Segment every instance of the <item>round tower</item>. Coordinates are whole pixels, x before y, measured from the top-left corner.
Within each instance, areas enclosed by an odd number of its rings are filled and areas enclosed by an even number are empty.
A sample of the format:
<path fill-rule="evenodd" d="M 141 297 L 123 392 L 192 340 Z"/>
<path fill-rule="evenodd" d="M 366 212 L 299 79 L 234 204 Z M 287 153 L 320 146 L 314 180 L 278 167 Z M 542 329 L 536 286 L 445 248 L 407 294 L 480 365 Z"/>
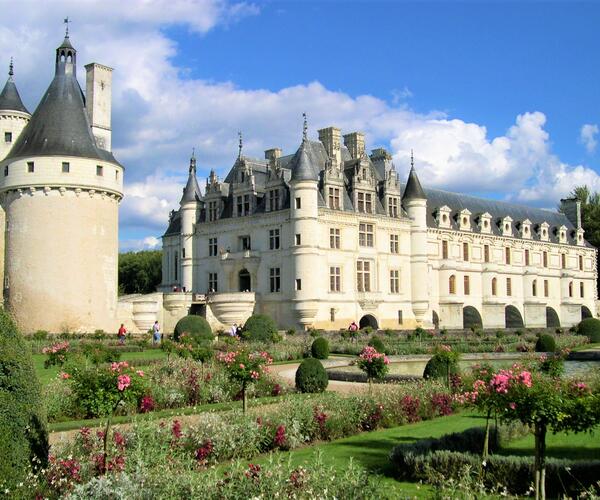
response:
<path fill-rule="evenodd" d="M 190 161 L 188 181 L 183 191 L 183 195 L 180 202 L 181 212 L 181 240 L 180 244 L 181 258 L 181 284 L 183 289 L 188 292 L 193 292 L 193 236 L 195 225 L 198 219 L 201 194 L 196 175 L 196 160 L 193 153 Z"/>
<path fill-rule="evenodd" d="M 85 99 L 76 77 L 76 52 L 67 35 L 56 51 L 55 76 L 28 124 L 20 134 L 7 156 L 0 163 L 0 202 L 6 214 L 4 299 L 6 305 L 25 332 L 41 329 L 52 331 L 92 331 L 96 329 L 113 330 L 117 325 L 118 204 L 122 197 L 123 168 L 108 150 L 99 148 L 92 132 L 89 119 L 97 110 L 87 108 Z M 109 83 L 102 88 L 111 89 Z"/>
<path fill-rule="evenodd" d="M 303 141 L 292 162 L 292 174 L 290 182 L 291 245 L 292 267 L 292 299 L 296 320 L 301 326 L 305 328 L 313 324 L 318 312 L 318 303 L 317 298 L 321 296 L 322 280 L 315 278 L 315 274 L 320 267 L 319 249 L 318 212 L 318 171 L 311 160 L 311 147 L 305 133 Z"/>
<path fill-rule="evenodd" d="M 427 206 L 427 199 L 416 173 L 411 152 L 411 168 L 402 199 L 402 204 L 411 220 L 411 295 L 412 307 L 416 322 L 419 326 L 423 325 L 425 312 L 429 309 L 428 284 L 427 239 L 427 226 L 426 222 Z"/>

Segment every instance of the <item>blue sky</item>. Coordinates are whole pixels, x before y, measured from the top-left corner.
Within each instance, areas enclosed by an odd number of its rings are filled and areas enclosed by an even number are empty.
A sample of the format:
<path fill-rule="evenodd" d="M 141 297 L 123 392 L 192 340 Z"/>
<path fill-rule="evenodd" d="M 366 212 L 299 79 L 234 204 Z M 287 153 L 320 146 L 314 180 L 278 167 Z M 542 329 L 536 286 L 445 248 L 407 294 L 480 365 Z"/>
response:
<path fill-rule="evenodd" d="M 169 209 L 175 208 L 185 179 L 190 148 L 196 147 L 201 180 L 214 167 L 223 178 L 236 157 L 237 130 L 243 130 L 246 154 L 260 156 L 263 150 L 277 145 L 292 153 L 300 141 L 302 111 L 307 111 L 312 136 L 318 128 L 329 125 L 366 131 L 368 147 L 385 146 L 393 153 L 397 168 L 404 176 L 412 147 L 423 184 L 551 208 L 574 186 L 585 183 L 600 191 L 598 136 L 600 120 L 600 36 L 600 3 L 596 2 L 247 2 L 163 0 L 152 2 L 78 2 L 57 0 L 50 6 L 28 0 L 19 4 L 2 0 L 0 6 L 8 14 L 0 19 L 0 44 L 15 56 L 18 84 L 26 104 L 33 109 L 52 77 L 53 52 L 61 39 L 63 17 L 71 15 L 71 40 L 79 51 L 80 82 L 84 82 L 82 65 L 92 60 L 115 67 L 113 142 L 116 156 L 127 166 L 125 199 L 121 208 L 121 248 L 154 247 L 165 226 Z"/>

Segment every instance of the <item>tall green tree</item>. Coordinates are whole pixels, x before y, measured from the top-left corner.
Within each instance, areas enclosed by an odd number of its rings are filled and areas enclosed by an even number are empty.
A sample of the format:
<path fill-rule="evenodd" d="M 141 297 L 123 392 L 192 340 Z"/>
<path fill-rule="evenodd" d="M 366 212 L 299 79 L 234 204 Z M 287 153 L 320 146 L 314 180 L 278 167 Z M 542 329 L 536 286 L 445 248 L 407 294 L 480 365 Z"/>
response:
<path fill-rule="evenodd" d="M 128 252 L 119 254 L 119 294 L 130 294 L 139 293 L 143 294 L 155 292 L 162 279 L 162 251 L 141 251 L 137 252 Z"/>

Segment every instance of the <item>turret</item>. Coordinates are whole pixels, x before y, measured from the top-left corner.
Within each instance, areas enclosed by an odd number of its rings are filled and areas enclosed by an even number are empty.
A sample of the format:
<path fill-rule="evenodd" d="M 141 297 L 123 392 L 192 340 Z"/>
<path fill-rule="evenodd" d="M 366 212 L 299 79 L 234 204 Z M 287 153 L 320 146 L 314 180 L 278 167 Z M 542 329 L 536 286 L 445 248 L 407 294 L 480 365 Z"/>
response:
<path fill-rule="evenodd" d="M 427 226 L 426 222 L 427 204 L 427 198 L 422 188 L 414 167 L 414 160 L 411 151 L 411 168 L 402 199 L 402 203 L 411 221 L 411 298 L 413 311 L 417 325 L 422 325 L 424 316 L 429 307 L 428 298 L 428 289 L 427 240 Z"/>
<path fill-rule="evenodd" d="M 307 127 L 305 118 L 304 126 L 303 141 L 291 162 L 290 203 L 292 262 L 292 298 L 297 322 L 305 328 L 312 324 L 318 311 L 318 303 L 312 299 L 321 295 L 322 280 L 314 280 L 314 270 L 319 268 L 319 232 L 317 227 L 318 209 L 318 168 L 312 158 L 313 154 L 311 145 L 307 138 Z"/>
<path fill-rule="evenodd" d="M 188 180 L 186 185 L 180 202 L 181 220 L 181 285 L 186 291 L 191 292 L 193 288 L 193 234 L 199 211 L 201 194 L 196 175 L 196 159 L 193 152 L 190 160 Z"/>
<path fill-rule="evenodd" d="M 22 101 L 13 78 L 14 72 L 14 68 L 12 58 L 9 67 L 8 78 L 0 96 L 0 160 L 2 160 L 8 153 L 29 121 L 31 117 L 30 113 L 24 105 Z"/>

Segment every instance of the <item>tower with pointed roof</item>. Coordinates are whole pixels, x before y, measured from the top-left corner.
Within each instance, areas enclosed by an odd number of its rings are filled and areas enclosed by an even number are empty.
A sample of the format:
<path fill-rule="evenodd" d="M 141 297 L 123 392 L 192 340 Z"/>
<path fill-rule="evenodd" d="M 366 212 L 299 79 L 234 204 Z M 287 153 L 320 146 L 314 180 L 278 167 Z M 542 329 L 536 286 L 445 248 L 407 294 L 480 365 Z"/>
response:
<path fill-rule="evenodd" d="M 14 80 L 14 68 L 12 58 L 9 67 L 8 78 L 0 95 L 0 160 L 2 160 L 8 153 L 13 144 L 18 138 L 22 131 L 30 120 L 31 115 L 24 105 L 22 101 Z"/>
<path fill-rule="evenodd" d="M 93 120 L 97 99 L 87 100 L 76 78 L 77 52 L 67 33 L 55 54 L 55 75 L 31 118 L 23 105 L 12 113 L 27 122 L 18 135 L 14 134 L 11 148 L 0 162 L 0 202 L 6 216 L 4 275 L 4 302 L 24 331 L 29 332 L 41 329 L 53 332 L 66 331 L 93 331 L 97 329 L 113 329 L 117 324 L 118 207 L 123 195 L 123 168 L 110 152 L 110 143 L 93 132 L 100 125 L 111 130 L 105 118 L 110 116 L 110 95 L 105 93 L 100 101 L 105 112 L 101 120 Z M 92 97 L 89 87 L 100 88 L 104 72 L 88 72 L 88 97 Z M 15 107 L 17 93 L 11 74 L 2 98 L 7 95 Z M 104 85 L 105 90 L 110 91 L 110 85 Z"/>
<path fill-rule="evenodd" d="M 188 180 L 184 188 L 180 203 L 181 225 L 181 240 L 180 244 L 181 252 L 181 284 L 184 291 L 193 289 L 193 256 L 194 246 L 193 236 L 195 223 L 199 215 L 201 194 L 196 175 L 196 161 L 195 154 L 192 153 L 189 167 Z"/>

